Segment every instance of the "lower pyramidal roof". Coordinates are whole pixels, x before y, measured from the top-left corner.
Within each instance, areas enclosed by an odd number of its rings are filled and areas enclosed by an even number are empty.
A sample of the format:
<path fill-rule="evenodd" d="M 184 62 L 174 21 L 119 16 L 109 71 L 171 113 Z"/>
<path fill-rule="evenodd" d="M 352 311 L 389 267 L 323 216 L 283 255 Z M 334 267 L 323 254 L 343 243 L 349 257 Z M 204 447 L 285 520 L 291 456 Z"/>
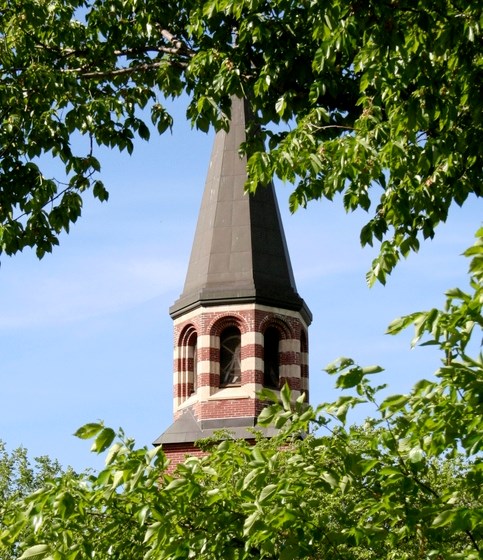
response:
<path fill-rule="evenodd" d="M 187 443 L 194 443 L 203 439 L 212 437 L 221 430 L 234 439 L 255 439 L 255 432 L 267 437 L 273 437 L 279 431 L 272 427 L 266 428 L 256 427 L 256 418 L 227 418 L 198 421 L 189 407 L 166 431 L 153 442 L 154 446 L 161 445 Z"/>

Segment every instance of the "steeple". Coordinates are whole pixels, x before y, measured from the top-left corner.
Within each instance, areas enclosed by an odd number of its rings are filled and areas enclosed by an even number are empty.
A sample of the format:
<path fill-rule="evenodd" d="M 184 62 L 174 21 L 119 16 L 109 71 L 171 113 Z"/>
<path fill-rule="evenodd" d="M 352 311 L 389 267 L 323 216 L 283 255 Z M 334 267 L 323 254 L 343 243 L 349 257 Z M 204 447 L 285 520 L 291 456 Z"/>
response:
<path fill-rule="evenodd" d="M 228 132 L 219 131 L 215 139 L 183 293 L 170 310 L 173 319 L 198 306 L 210 306 L 238 302 L 256 302 L 289 309 L 303 310 L 308 320 L 310 313 L 297 292 L 280 215 L 272 182 L 265 187 L 259 187 L 255 194 L 245 192 L 244 188 L 247 177 L 247 159 L 239 156 L 239 145 L 245 141 L 246 124 L 253 118 L 247 102 L 238 98 L 233 98 L 232 103 L 230 128 Z"/>
<path fill-rule="evenodd" d="M 264 405 L 257 395 L 262 388 L 269 388 L 276 392 L 286 383 L 290 386 L 294 400 L 303 392 L 308 397 L 308 327 L 311 321 L 311 313 L 297 292 L 273 185 L 259 188 L 255 194 L 245 193 L 244 186 L 247 180 L 246 157 L 239 157 L 239 145 L 245 141 L 247 125 L 253 119 L 246 101 L 233 97 L 229 132 L 221 131 L 216 135 L 185 283 L 182 294 L 169 311 L 174 321 L 174 359 L 173 394 L 174 423 L 155 441 L 175 463 L 186 454 L 199 454 L 194 442 L 212 435 L 215 430 L 228 429 L 236 438 L 253 439 L 252 430 Z"/>

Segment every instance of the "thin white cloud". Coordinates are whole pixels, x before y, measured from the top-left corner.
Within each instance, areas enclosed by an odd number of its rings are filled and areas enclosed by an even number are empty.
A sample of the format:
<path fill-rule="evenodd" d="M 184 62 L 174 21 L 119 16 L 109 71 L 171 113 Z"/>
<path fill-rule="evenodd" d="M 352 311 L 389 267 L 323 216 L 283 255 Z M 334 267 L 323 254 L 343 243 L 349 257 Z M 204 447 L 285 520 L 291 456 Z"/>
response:
<path fill-rule="evenodd" d="M 34 274 L 24 275 L 21 268 L 13 268 L 2 273 L 2 282 L 0 324 L 1 330 L 59 325 L 121 310 L 146 301 L 181 286 L 186 267 L 185 263 L 160 258 L 156 255 L 110 256 L 100 255 L 83 257 L 58 264 L 60 266 L 37 267 Z"/>

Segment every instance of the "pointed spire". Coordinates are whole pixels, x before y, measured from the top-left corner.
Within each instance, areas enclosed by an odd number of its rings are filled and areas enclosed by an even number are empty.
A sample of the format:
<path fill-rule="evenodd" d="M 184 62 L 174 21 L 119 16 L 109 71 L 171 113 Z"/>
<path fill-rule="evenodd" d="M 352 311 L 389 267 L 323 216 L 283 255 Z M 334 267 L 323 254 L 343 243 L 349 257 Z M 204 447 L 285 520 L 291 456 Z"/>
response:
<path fill-rule="evenodd" d="M 252 118 L 247 102 L 233 97 L 229 132 L 219 131 L 215 139 L 190 260 L 183 292 L 169 311 L 173 319 L 201 305 L 206 306 L 233 303 L 246 303 L 253 302 L 301 311 L 310 324 L 311 313 L 297 292 L 273 185 L 259 188 L 255 194 L 245 192 L 244 187 L 247 178 L 246 157 L 239 157 L 239 146 L 245 139 L 246 122 Z"/>

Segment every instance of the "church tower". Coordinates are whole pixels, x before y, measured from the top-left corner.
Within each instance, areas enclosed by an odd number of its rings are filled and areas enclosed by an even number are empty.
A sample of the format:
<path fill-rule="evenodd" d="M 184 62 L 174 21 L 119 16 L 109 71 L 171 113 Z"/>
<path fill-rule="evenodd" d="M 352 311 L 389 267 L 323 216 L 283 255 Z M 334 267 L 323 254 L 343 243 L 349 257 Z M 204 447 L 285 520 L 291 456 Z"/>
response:
<path fill-rule="evenodd" d="M 311 312 L 297 292 L 273 185 L 258 188 L 255 194 L 245 193 L 244 186 L 247 179 L 246 158 L 239 157 L 239 145 L 245 141 L 246 127 L 252 117 L 247 101 L 233 97 L 229 132 L 221 131 L 216 134 L 183 293 L 169 310 L 174 322 L 174 422 L 154 443 L 162 447 L 174 463 L 196 452 L 195 441 L 211 436 L 215 430 L 227 429 L 237 438 L 254 439 L 251 431 L 264 405 L 256 395 L 263 387 L 278 391 L 287 381 L 295 399 L 304 391 L 308 397 L 308 327 L 311 321 Z"/>

